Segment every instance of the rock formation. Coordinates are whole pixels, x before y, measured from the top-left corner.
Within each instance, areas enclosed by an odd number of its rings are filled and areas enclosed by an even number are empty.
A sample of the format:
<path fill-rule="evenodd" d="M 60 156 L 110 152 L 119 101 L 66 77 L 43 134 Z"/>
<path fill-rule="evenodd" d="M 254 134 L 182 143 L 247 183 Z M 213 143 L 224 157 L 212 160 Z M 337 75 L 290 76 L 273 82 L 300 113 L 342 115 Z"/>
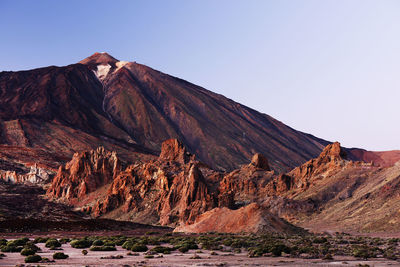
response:
<path fill-rule="evenodd" d="M 214 207 L 217 203 L 215 191 L 212 193 L 199 168 L 204 165 L 194 160 L 194 156 L 187 152 L 185 147 L 177 140 L 166 140 L 162 146 L 162 150 L 158 159 L 145 163 L 136 163 L 123 169 L 120 162 L 114 153 L 107 152 L 102 148 L 89 152 L 77 153 L 70 162 L 60 168 L 50 187 L 47 192 L 48 196 L 54 199 L 63 199 L 68 203 L 75 203 L 78 197 L 84 210 L 96 216 L 107 216 L 111 213 L 120 214 L 115 216 L 126 219 L 150 223 L 158 222 L 164 225 L 173 225 L 181 221 L 193 222 L 198 215 Z M 85 199 L 91 198 L 87 195 L 106 185 L 108 189 L 103 191 L 103 197 L 96 198 L 94 203 L 89 200 L 85 202 Z"/>
<path fill-rule="evenodd" d="M 103 147 L 100 147 L 95 150 L 92 150 L 88 152 L 75 153 L 71 161 L 64 166 L 60 166 L 56 175 L 46 193 L 51 197 L 56 198 L 62 198 L 72 202 L 94 191 L 100 187 L 113 181 L 113 178 L 117 176 L 121 170 L 121 164 L 115 152 L 111 152 L 105 151 Z"/>
<path fill-rule="evenodd" d="M 254 155 L 251 161 L 251 164 L 257 168 L 258 168 L 269 171 L 270 169 L 270 167 L 267 159 L 262 154 L 258 153 Z"/>
<path fill-rule="evenodd" d="M 212 232 L 235 233 L 247 232 L 252 233 L 279 232 L 290 233 L 299 233 L 303 231 L 301 229 L 290 224 L 276 216 L 270 213 L 267 209 L 263 208 L 255 203 L 253 203 L 236 210 L 232 210 L 225 207 L 221 208 L 215 208 L 200 215 L 193 224 L 187 225 L 182 225 L 175 228 L 174 232 L 203 233 Z"/>
<path fill-rule="evenodd" d="M 170 139 L 162 143 L 161 152 L 159 159 L 165 161 L 173 161 L 178 162 L 182 164 L 185 164 L 192 160 L 194 160 L 194 155 L 191 155 L 186 149 L 182 143 L 176 139 Z"/>
<path fill-rule="evenodd" d="M 25 173 L 21 173 L 14 170 L 12 171 L 6 170 L 8 171 L 0 170 L 0 179 L 7 182 L 14 183 L 22 183 L 43 184 L 48 183 L 50 178 L 55 173 L 50 170 L 45 168 L 41 168 L 36 165 L 38 164 L 33 164 L 35 165 L 31 166 L 29 172 Z"/>
<path fill-rule="evenodd" d="M 342 147 L 341 149 L 340 143 L 336 142 L 325 147 L 325 148 L 317 158 L 313 159 L 285 174 L 281 174 L 268 184 L 267 189 L 269 195 L 279 194 L 284 194 L 291 190 L 306 190 L 317 180 L 334 174 L 344 168 L 357 164 L 363 164 L 360 162 L 358 163 L 346 160 L 346 153 Z"/>

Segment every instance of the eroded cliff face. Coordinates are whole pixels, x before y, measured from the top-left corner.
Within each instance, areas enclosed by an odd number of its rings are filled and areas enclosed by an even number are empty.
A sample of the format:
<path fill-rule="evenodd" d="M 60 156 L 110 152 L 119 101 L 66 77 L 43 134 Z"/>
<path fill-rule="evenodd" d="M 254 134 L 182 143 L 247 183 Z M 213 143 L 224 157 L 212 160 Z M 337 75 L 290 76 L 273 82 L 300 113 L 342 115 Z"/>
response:
<path fill-rule="evenodd" d="M 72 160 L 60 169 L 47 192 L 50 198 L 71 204 L 93 216 L 107 218 L 173 226 L 179 226 L 181 230 L 197 232 L 218 230 L 232 232 L 236 229 L 247 229 L 253 232 L 263 231 L 265 225 L 274 225 L 290 231 L 290 225 L 282 224 L 279 217 L 297 225 L 313 229 L 324 230 L 319 221 L 336 230 L 344 229 L 359 230 L 382 228 L 380 222 L 388 214 L 392 214 L 391 229 L 400 223 L 400 217 L 389 208 L 396 207 L 397 194 L 394 189 L 400 182 L 399 164 L 388 168 L 381 168 L 368 163 L 349 161 L 339 143 L 328 145 L 317 158 L 313 159 L 285 174 L 279 174 L 271 170 L 267 159 L 260 154 L 254 155 L 250 163 L 228 173 L 213 170 L 194 158 L 178 140 L 167 140 L 162 146 L 160 156 L 156 159 L 144 162 L 138 161 L 131 164 L 122 164 L 115 153 L 104 151 L 104 149 L 76 154 Z M 380 203 L 385 213 L 375 211 L 376 216 L 363 216 L 373 213 L 377 205 L 370 203 L 371 198 L 374 203 Z M 364 227 L 354 223 L 357 219 L 365 222 Z M 229 223 L 228 216 L 239 216 Z M 341 216 L 349 216 L 347 220 L 342 220 Z M 221 217 L 221 222 L 215 217 Z M 248 220 L 243 219 L 248 215 Z"/>
<path fill-rule="evenodd" d="M 232 228 L 253 232 L 268 231 L 275 227 L 288 231 L 293 228 L 270 213 L 265 214 L 266 209 L 257 204 L 261 190 L 277 174 L 270 170 L 267 158 L 260 154 L 255 154 L 250 163 L 231 173 L 216 172 L 194 158 L 178 140 L 171 139 L 163 142 L 160 155 L 157 159 L 146 162 L 137 162 L 124 168 L 114 153 L 107 152 L 101 148 L 95 151 L 75 154 L 72 160 L 60 169 L 47 192 L 50 198 L 63 201 L 72 204 L 95 217 L 101 217 L 164 225 L 185 227 L 193 224 L 197 225 L 206 218 L 211 219 L 201 214 L 218 214 L 225 216 L 236 215 L 244 218 L 235 218 L 230 231 L 236 231 Z M 210 231 L 221 228 L 212 226 L 204 228 L 204 222 L 202 228 L 195 231 Z M 192 226 L 187 229 L 194 229 L 198 226 Z M 251 216 L 249 220 L 242 216 Z"/>
<path fill-rule="evenodd" d="M 240 168 L 224 175 L 219 184 L 219 200 L 220 206 L 225 206 L 231 208 L 237 208 L 248 204 L 252 202 L 256 202 L 260 197 L 260 189 L 264 187 L 276 174 L 275 172 L 270 170 L 268 160 L 261 154 L 258 153 L 253 156 L 250 164 L 241 166 Z"/>
<path fill-rule="evenodd" d="M 311 188 L 312 189 L 316 184 L 328 182 L 329 178 L 337 174 L 346 170 L 352 170 L 356 168 L 370 168 L 374 166 L 369 163 L 359 162 L 348 160 L 345 150 L 340 145 L 340 143 L 336 142 L 325 147 L 325 148 L 317 158 L 311 160 L 287 173 L 276 176 L 266 187 L 266 193 L 269 195 L 278 195 L 294 197 L 305 192 Z"/>
<path fill-rule="evenodd" d="M 124 167 L 114 152 L 108 152 L 101 148 L 88 152 L 76 153 L 71 161 L 64 166 L 60 167 L 58 172 L 47 192 L 50 198 L 63 201 L 77 206 L 94 217 L 104 217 L 148 223 L 159 223 L 163 225 L 178 226 L 191 225 L 200 215 L 215 208 L 225 208 L 232 210 L 247 206 L 252 203 L 260 203 L 263 210 L 268 207 L 286 218 L 290 218 L 282 209 L 279 202 L 274 201 L 278 196 L 288 199 L 285 203 L 291 202 L 293 207 L 301 205 L 295 200 L 289 200 L 288 193 L 294 190 L 296 184 L 304 184 L 313 182 L 314 176 L 344 166 L 342 158 L 343 154 L 339 144 L 330 145 L 321 153 L 320 157 L 305 164 L 285 175 L 279 175 L 270 169 L 267 159 L 261 154 L 255 154 L 249 164 L 242 166 L 238 169 L 229 173 L 214 171 L 195 159 L 177 139 L 171 139 L 163 142 L 160 155 L 157 159 L 146 162 L 137 162 Z M 283 178 L 287 179 L 285 186 L 281 185 Z M 269 198 L 269 206 L 264 202 Z"/>
<path fill-rule="evenodd" d="M 64 199 L 72 203 L 103 186 L 108 184 L 113 181 L 113 178 L 117 176 L 121 170 L 121 164 L 115 152 L 106 151 L 102 146 L 98 148 L 87 152 L 75 153 L 71 161 L 64 166 L 60 166 L 56 175 L 46 193 L 51 197 Z"/>
<path fill-rule="evenodd" d="M 60 168 L 47 192 L 48 197 L 55 199 L 62 200 L 73 205 L 79 199 L 81 203 L 85 203 L 82 209 L 94 216 L 113 216 L 138 221 L 152 223 L 158 222 L 164 225 L 172 225 L 182 221 L 192 222 L 200 214 L 216 206 L 216 194 L 208 185 L 200 169 L 205 165 L 194 160 L 194 156 L 187 152 L 185 147 L 177 140 L 168 140 L 163 143 L 160 157 L 156 160 L 145 163 L 137 163 L 130 165 L 123 169 L 119 160 L 115 153 L 107 152 L 102 148 L 93 151 L 75 154 L 72 160 Z M 89 197 L 90 193 L 102 188 L 104 186 L 108 187 L 103 191 L 103 196 L 96 199 L 94 203 L 89 200 L 85 202 Z"/>
<path fill-rule="evenodd" d="M 40 184 L 44 184 L 50 182 L 50 178 L 56 174 L 52 170 L 45 168 L 38 167 L 36 163 L 35 165 L 31 166 L 29 170 L 29 172 L 23 173 L 19 171 L 11 170 L 0 170 L 0 179 L 6 182 L 13 183 L 23 183 Z"/>

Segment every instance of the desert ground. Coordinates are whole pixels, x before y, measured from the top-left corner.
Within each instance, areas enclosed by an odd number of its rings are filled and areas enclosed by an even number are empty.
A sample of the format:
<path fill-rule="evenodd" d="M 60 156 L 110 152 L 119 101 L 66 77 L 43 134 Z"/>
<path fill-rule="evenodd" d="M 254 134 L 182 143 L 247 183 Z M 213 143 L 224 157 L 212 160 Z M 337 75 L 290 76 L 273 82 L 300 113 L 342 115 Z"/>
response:
<path fill-rule="evenodd" d="M 335 257 L 335 259 L 330 261 L 318 259 L 307 259 L 284 257 L 269 257 L 249 258 L 245 252 L 234 254 L 228 252 L 222 253 L 216 253 L 219 255 L 211 255 L 211 251 L 206 250 L 202 250 L 202 254 L 192 250 L 188 253 L 173 252 L 168 255 L 159 254 L 150 259 L 145 258 L 145 253 L 140 253 L 136 256 L 127 255 L 127 251 L 117 246 L 117 251 L 91 251 L 85 256 L 81 253 L 81 249 L 72 248 L 69 244 L 62 245 L 62 252 L 70 256 L 69 258 L 47 263 L 40 263 L 40 266 L 142 266 L 308 266 L 312 265 L 319 266 L 359 266 L 359 264 L 373 266 L 400 266 L 400 262 L 390 260 L 378 259 L 364 261 L 358 260 L 353 257 Z M 0 266 L 30 265 L 24 262 L 25 257 L 17 253 L 4 253 L 7 255 L 0 262 Z M 37 255 L 51 259 L 55 251 L 45 248 L 43 243 L 38 245 L 43 250 Z M 124 257 L 120 259 L 101 259 L 120 255 Z M 198 259 L 193 259 L 197 255 Z M 36 263 L 31 265 L 36 266 Z"/>
<path fill-rule="evenodd" d="M 228 239 L 235 242 L 235 238 L 240 239 L 248 236 L 215 234 L 211 235 L 183 235 L 167 234 L 153 236 L 152 233 L 137 235 L 129 237 L 122 237 L 128 240 L 146 240 L 146 243 L 158 243 L 153 245 L 148 244 L 146 252 L 137 252 L 127 246 L 126 242 L 122 245 L 115 245 L 115 251 L 91 251 L 93 246 L 86 248 L 75 248 L 71 246 L 73 239 L 88 239 L 92 240 L 102 238 L 105 246 L 108 240 L 115 240 L 122 235 L 111 237 L 102 232 L 93 232 L 96 236 L 87 237 L 88 232 L 78 233 L 80 232 L 67 233 L 56 232 L 47 234 L 47 236 L 34 234 L 13 233 L 0 235 L 0 237 L 12 242 L 19 238 L 26 237 L 40 249 L 37 253 L 43 260 L 38 263 L 25 263 L 25 257 L 18 252 L 2 252 L 4 256 L 0 260 L 0 266 L 131 266 L 366 266 L 400 266 L 400 261 L 395 260 L 396 256 L 389 260 L 387 255 L 376 254 L 371 258 L 363 259 L 349 255 L 335 255 L 330 259 L 308 253 L 301 253 L 296 255 L 283 253 L 279 256 L 274 256 L 269 253 L 259 255 L 251 254 L 252 248 L 233 249 L 234 244 L 230 246 L 222 245 L 210 249 L 210 244 L 186 251 L 178 249 L 180 242 L 191 242 L 190 240 L 198 240 L 207 238 L 211 240 L 218 240 L 218 244 L 226 243 Z M 340 251 L 346 251 L 348 244 L 356 243 L 356 239 L 366 243 L 376 242 L 377 247 L 381 247 L 383 252 L 386 248 L 386 242 L 391 244 L 393 249 L 394 239 L 380 239 L 368 237 L 359 237 L 348 236 L 339 238 L 342 244 L 344 239 L 350 243 L 340 246 Z M 61 247 L 50 248 L 44 243 L 36 243 L 39 237 L 57 239 L 62 242 Z M 62 252 L 68 255 L 67 259 L 52 259 L 55 252 Z M 172 249 L 167 253 L 156 253 L 156 247 L 168 248 Z M 334 243 L 337 237 L 328 238 L 331 248 L 335 247 Z M 314 240 L 312 247 L 321 249 L 321 244 Z M 69 236 L 68 241 L 62 241 L 61 236 Z M 83 255 L 82 250 L 88 251 L 87 255 Z M 173 238 L 169 241 L 162 241 L 166 238 Z M 258 238 L 253 236 L 254 241 Z M 340 254 L 339 250 L 335 250 Z"/>

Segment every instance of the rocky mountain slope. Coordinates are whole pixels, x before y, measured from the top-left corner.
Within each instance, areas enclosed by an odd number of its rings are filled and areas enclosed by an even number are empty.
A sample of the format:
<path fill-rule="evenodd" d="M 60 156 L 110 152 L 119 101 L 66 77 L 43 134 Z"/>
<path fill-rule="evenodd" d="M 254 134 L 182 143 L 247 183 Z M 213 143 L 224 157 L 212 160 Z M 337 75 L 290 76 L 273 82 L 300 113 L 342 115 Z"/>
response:
<path fill-rule="evenodd" d="M 148 160 L 159 153 L 161 144 L 165 139 L 176 138 L 182 141 L 191 153 L 214 169 L 232 170 L 245 163 L 254 153 L 261 153 L 266 156 L 272 169 L 282 172 L 287 171 L 318 155 L 329 142 L 295 130 L 269 116 L 248 108 L 225 97 L 175 77 L 168 75 L 134 62 L 119 61 L 105 53 L 96 53 L 78 63 L 63 67 L 49 67 L 25 71 L 0 73 L 0 147 L 9 155 L 0 155 L 1 159 L 24 165 L 24 174 L 28 173 L 31 164 L 37 163 L 54 171 L 61 164 L 69 160 L 74 153 L 94 149 L 100 145 L 111 151 L 116 151 L 123 160 L 132 161 L 139 159 Z M 349 153 L 353 155 L 353 159 L 373 161 L 381 165 L 390 165 L 400 159 L 400 152 L 376 153 L 353 148 Z M 28 153 L 36 159 L 24 157 Z M 7 171 L 19 170 L 16 166 Z"/>
<path fill-rule="evenodd" d="M 286 170 L 304 162 L 319 153 L 328 142 L 297 131 L 272 118 L 198 86 L 133 62 L 118 61 L 106 53 L 97 53 L 77 64 L 61 67 L 49 67 L 26 71 L 0 73 L 0 144 L 7 146 L 18 147 L 21 152 L 14 150 L 17 155 L 27 148 L 38 154 L 44 152 L 54 157 L 55 165 L 65 162 L 76 152 L 91 150 L 102 144 L 106 149 L 117 151 L 120 157 L 132 161 L 143 157 L 139 153 L 157 154 L 163 141 L 172 138 L 179 138 L 191 153 L 195 154 L 204 162 L 214 168 L 231 170 L 244 163 L 256 152 L 264 153 L 269 159 L 271 167 L 276 170 Z"/>

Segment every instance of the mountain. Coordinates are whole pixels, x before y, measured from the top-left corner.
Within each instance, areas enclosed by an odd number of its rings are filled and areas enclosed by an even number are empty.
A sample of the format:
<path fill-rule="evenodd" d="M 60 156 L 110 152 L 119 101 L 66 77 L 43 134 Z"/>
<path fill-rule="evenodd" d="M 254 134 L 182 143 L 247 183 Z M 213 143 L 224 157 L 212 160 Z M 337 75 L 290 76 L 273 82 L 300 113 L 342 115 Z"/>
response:
<path fill-rule="evenodd" d="M 81 64 L 76 64 L 64 67 L 49 67 L 27 71 L 0 73 L 0 155 L 3 162 L 7 162 L 7 170 L 25 173 L 30 166 L 36 163 L 41 167 L 55 171 L 59 165 L 68 161 L 76 151 L 88 150 L 101 145 L 109 149 L 118 151 L 122 157 L 131 160 L 151 156 L 152 151 L 135 144 L 128 134 L 113 124 L 110 120 L 107 113 L 103 111 L 103 101 L 105 97 L 102 84 L 93 73 L 85 66 Z"/>
<path fill-rule="evenodd" d="M 170 138 L 177 138 L 183 142 L 187 148 L 204 162 L 215 168 L 224 169 L 234 169 L 240 164 L 244 164 L 250 156 L 257 152 L 263 153 L 270 159 L 272 167 L 277 170 L 283 170 L 297 165 L 318 154 L 327 142 L 309 135 L 294 130 L 269 116 L 258 112 L 212 92 L 183 80 L 160 72 L 138 63 L 118 61 L 106 53 L 97 53 L 79 62 L 86 66 L 96 74 L 104 86 L 105 94 L 103 105 L 105 111 L 113 123 L 129 134 L 136 143 L 148 148 L 158 151 L 162 142 Z"/>
<path fill-rule="evenodd" d="M 96 148 L 100 145 L 117 152 L 121 158 L 129 161 L 153 157 L 159 153 L 161 144 L 165 139 L 176 138 L 182 141 L 186 147 L 202 161 L 215 169 L 232 170 L 245 163 L 254 153 L 263 153 L 268 159 L 272 169 L 281 172 L 287 171 L 318 155 L 329 142 L 295 130 L 272 118 L 217 94 L 178 78 L 168 75 L 134 62 L 119 61 L 106 53 L 96 53 L 76 64 L 63 67 L 49 67 L 25 71 L 0 73 L 0 147 L 9 154 L 1 158 L 14 163 L 13 169 L 17 171 L 19 163 L 27 164 L 25 173 L 34 162 L 26 154 L 34 155 L 35 161 L 53 170 L 70 159 L 75 152 L 85 151 Z M 374 159 L 380 162 L 395 161 L 371 152 L 354 149 L 354 158 Z M 393 158 L 400 159 L 400 153 L 396 153 Z"/>

